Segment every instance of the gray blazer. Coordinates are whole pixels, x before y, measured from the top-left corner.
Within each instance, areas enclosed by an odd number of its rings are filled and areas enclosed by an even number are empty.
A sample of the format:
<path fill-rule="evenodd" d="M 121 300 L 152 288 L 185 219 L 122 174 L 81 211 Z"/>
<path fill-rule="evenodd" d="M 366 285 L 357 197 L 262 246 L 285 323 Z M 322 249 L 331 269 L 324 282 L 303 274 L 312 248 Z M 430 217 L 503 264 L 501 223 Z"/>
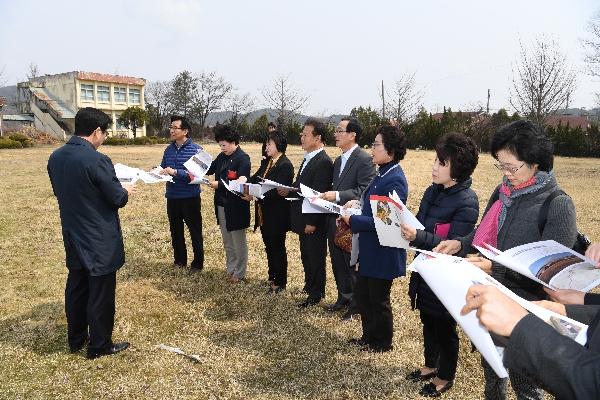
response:
<path fill-rule="evenodd" d="M 335 159 L 333 170 L 333 185 L 331 190 L 339 192 L 340 204 L 342 205 L 351 200 L 359 199 L 362 193 L 366 187 L 371 181 L 376 172 L 375 165 L 372 161 L 371 156 L 357 146 L 351 154 L 347 162 L 341 175 L 340 176 L 341 156 Z"/>

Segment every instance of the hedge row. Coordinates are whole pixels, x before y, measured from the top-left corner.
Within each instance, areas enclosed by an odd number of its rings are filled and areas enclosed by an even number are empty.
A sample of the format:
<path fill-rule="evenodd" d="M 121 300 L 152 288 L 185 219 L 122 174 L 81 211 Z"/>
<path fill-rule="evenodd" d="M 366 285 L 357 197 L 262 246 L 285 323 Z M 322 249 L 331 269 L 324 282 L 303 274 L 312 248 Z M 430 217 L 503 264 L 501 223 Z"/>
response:
<path fill-rule="evenodd" d="M 136 145 L 159 144 L 166 144 L 170 143 L 170 140 L 165 138 L 160 138 L 153 136 L 143 136 L 135 138 L 121 138 L 112 136 L 107 138 L 103 143 L 105 145 Z"/>
<path fill-rule="evenodd" d="M 26 148 L 34 146 L 33 144 L 26 135 L 20 134 L 11 134 L 8 138 L 4 137 L 0 137 L 0 149 Z"/>

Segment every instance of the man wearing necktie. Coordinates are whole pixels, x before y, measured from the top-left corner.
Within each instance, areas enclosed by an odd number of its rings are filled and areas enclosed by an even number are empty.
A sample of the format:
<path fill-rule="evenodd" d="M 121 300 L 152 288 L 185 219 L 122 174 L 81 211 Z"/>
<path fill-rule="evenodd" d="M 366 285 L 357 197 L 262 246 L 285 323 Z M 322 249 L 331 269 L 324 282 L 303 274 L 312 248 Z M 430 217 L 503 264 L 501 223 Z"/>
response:
<path fill-rule="evenodd" d="M 334 161 L 332 190 L 322 194 L 321 198 L 340 205 L 344 205 L 351 200 L 358 200 L 363 192 L 374 176 L 376 171 L 370 155 L 361 149 L 357 144 L 363 132 L 363 126 L 356 118 L 346 117 L 338 124 L 335 133 L 336 146 L 342 150 L 342 154 Z M 339 311 L 348 308 L 347 312 L 341 317 L 343 321 L 354 321 L 359 314 L 358 306 L 353 294 L 356 277 L 355 266 L 350 266 L 350 254 L 334 244 L 334 238 L 336 227 L 337 214 L 329 214 L 327 222 L 327 234 L 331 261 L 338 292 L 337 302 L 325 306 L 324 310 L 332 312 Z"/>
<path fill-rule="evenodd" d="M 325 296 L 326 255 L 327 251 L 326 220 L 326 214 L 302 213 L 302 201 L 291 201 L 291 230 L 299 235 L 301 257 L 305 275 L 305 285 L 303 291 L 308 294 L 307 299 L 297 305 L 300 309 L 319 303 Z M 299 170 L 296 180 L 292 186 L 299 188 L 303 184 L 319 192 L 325 192 L 331 189 L 333 174 L 333 165 L 331 159 L 324 150 L 324 138 L 326 134 L 326 127 L 324 123 L 314 119 L 308 119 L 305 124 L 301 138 L 302 147 L 305 152 L 305 158 Z M 283 196 L 291 195 L 288 191 L 280 190 L 279 194 Z"/>

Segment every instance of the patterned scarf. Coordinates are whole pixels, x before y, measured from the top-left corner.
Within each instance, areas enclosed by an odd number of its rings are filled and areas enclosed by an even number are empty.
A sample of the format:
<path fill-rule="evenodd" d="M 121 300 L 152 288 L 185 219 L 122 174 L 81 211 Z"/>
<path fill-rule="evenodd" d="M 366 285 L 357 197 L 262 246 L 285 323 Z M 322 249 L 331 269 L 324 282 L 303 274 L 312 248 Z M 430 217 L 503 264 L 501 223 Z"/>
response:
<path fill-rule="evenodd" d="M 478 228 L 472 243 L 473 246 L 481 246 L 485 243 L 497 248 L 498 233 L 503 225 L 506 215 L 507 210 L 513 203 L 515 198 L 524 195 L 536 192 L 542 188 L 550 181 L 554 174 L 553 169 L 550 172 L 538 171 L 530 180 L 519 186 L 513 186 L 505 175 L 499 191 L 499 197 L 484 216 Z"/>

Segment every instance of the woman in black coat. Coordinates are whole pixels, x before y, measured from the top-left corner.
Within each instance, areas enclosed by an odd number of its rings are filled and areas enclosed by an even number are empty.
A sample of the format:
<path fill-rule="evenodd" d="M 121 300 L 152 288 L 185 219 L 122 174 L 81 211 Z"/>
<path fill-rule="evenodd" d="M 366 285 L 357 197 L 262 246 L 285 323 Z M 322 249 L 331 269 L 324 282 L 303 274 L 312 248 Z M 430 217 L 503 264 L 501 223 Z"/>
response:
<path fill-rule="evenodd" d="M 471 232 L 476 224 L 479 214 L 479 204 L 477 195 L 471 188 L 472 179 L 470 177 L 478 163 L 478 149 L 473 140 L 459 133 L 448 133 L 439 140 L 436 146 L 436 156 L 432 169 L 433 184 L 426 189 L 416 218 L 424 225 L 425 230 L 417 230 L 407 225 L 402 225 L 402 235 L 411 242 L 410 246 L 425 250 L 432 250 L 445 238 L 461 237 Z M 420 390 L 420 394 L 430 397 L 437 397 L 452 386 L 458 362 L 459 342 L 455 321 L 418 273 L 412 272 L 409 286 L 409 293 L 413 309 L 418 307 L 423 327 L 425 366 L 407 375 L 406 379 L 415 382 L 434 378 Z"/>
<path fill-rule="evenodd" d="M 288 264 L 286 246 L 286 234 L 289 229 L 290 209 L 290 202 L 278 194 L 275 188 L 265 193 L 263 199 L 257 199 L 255 219 L 255 227 L 260 226 L 263 241 L 267 257 L 268 269 L 268 278 L 265 284 L 270 287 L 267 293 L 278 293 L 286 288 L 287 282 L 287 270 Z M 294 169 L 292 164 L 285 154 L 287 146 L 287 140 L 284 132 L 275 130 L 268 133 L 266 140 L 266 148 L 267 162 L 264 162 L 256 173 L 248 179 L 248 183 L 258 183 L 264 179 L 268 179 L 286 186 L 291 186 L 294 175 Z M 254 198 L 247 194 L 243 199 L 250 201 Z"/>
<path fill-rule="evenodd" d="M 227 259 L 226 264 L 226 271 L 229 283 L 237 283 L 245 280 L 248 258 L 248 252 L 246 236 L 246 230 L 250 225 L 250 208 L 249 203 L 227 189 L 224 182 L 237 179 L 241 176 L 249 176 L 251 166 L 249 157 L 239 146 L 239 135 L 232 125 L 221 125 L 215 133 L 215 138 L 222 151 L 212 163 L 205 175 L 215 175 L 215 181 L 210 182 L 209 186 L 215 189 L 214 203 L 217 220 L 220 228 Z"/>

